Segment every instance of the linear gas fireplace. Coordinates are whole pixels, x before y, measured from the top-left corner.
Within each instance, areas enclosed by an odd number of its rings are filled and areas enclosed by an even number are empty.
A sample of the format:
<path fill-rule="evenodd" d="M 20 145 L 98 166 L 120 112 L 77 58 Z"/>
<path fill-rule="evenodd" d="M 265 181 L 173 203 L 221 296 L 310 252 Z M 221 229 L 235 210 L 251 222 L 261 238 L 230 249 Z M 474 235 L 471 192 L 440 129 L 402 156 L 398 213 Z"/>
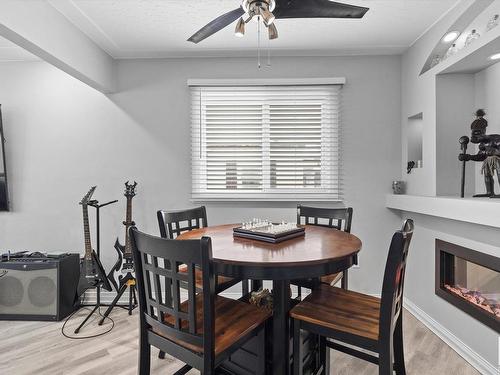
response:
<path fill-rule="evenodd" d="M 435 288 L 436 294 L 483 323 L 500 333 L 500 258 L 440 240 L 436 239 L 436 273 Z"/>

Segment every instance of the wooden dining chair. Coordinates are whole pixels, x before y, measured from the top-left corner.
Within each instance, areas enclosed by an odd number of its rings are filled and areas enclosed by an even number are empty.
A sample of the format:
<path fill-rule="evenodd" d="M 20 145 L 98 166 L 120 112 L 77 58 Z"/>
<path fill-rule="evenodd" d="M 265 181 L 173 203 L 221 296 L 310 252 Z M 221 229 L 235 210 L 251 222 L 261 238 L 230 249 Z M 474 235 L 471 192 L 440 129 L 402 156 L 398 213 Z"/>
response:
<path fill-rule="evenodd" d="M 196 207 L 196 208 L 174 211 L 157 210 L 157 216 L 161 238 L 175 239 L 183 233 L 196 229 L 207 227 L 208 225 L 207 215 L 205 206 Z M 216 278 L 216 292 L 219 293 L 235 285 L 242 280 L 219 275 Z M 201 268 L 197 268 L 195 272 L 196 288 L 202 291 L 203 285 Z M 248 294 L 248 282 L 243 281 L 242 288 L 243 288 L 242 295 Z M 179 271 L 186 274 L 188 270 L 186 265 L 181 265 Z M 163 359 L 165 355 L 164 351 L 160 351 L 159 358 Z M 181 287 L 185 288 L 182 282 Z"/>
<path fill-rule="evenodd" d="M 172 211 L 165 211 L 161 210 L 157 211 L 157 215 L 161 237 L 164 238 L 174 239 L 181 234 L 187 231 L 190 231 L 194 229 L 203 228 L 208 226 L 206 209 L 204 205 L 199 207 L 184 210 Z"/>
<path fill-rule="evenodd" d="M 226 298 L 216 295 L 214 270 L 210 238 L 204 237 L 199 240 L 176 241 L 153 236 L 140 232 L 134 226 L 129 229 L 135 266 L 139 303 L 140 334 L 139 375 L 150 375 L 150 346 L 154 346 L 187 364 L 173 375 L 185 374 L 192 368 L 198 369 L 203 375 L 212 375 L 220 364 L 251 338 L 258 336 L 265 342 L 265 333 L 264 324 L 271 315 L 268 311 L 240 301 Z M 202 267 L 203 293 L 197 293 L 195 272 L 198 266 Z M 187 293 L 183 293 L 180 287 L 181 281 L 187 285 Z M 179 270 L 179 265 L 187 265 L 187 273 Z M 264 374 L 264 368 L 256 369 L 256 374 Z M 183 301 L 183 294 L 187 294 L 187 298 Z"/>
<path fill-rule="evenodd" d="M 329 359 L 328 352 L 329 348 L 334 349 L 379 365 L 379 375 L 390 375 L 395 370 L 397 375 L 405 375 L 405 369 L 403 343 L 403 323 L 402 310 L 405 273 L 409 246 L 413 233 L 414 223 L 409 219 L 404 222 L 402 229 L 393 235 L 388 254 L 384 275 L 381 298 L 371 296 L 326 285 L 322 285 L 291 310 L 291 314 L 294 334 L 294 375 L 302 374 L 300 355 L 300 333 L 301 329 L 320 335 L 320 355 L 324 374 L 329 374 Z M 379 354 L 374 356 L 356 348 L 367 350 Z"/>
<path fill-rule="evenodd" d="M 312 225 L 326 227 L 344 231 L 350 233 L 351 229 L 353 210 L 351 207 L 347 208 L 324 208 L 299 205 L 297 207 L 297 225 Z M 344 290 L 348 288 L 348 270 L 344 270 L 343 272 L 322 276 L 319 282 L 330 285 L 334 285 L 341 279 L 341 286 Z M 291 284 L 298 286 L 298 298 L 301 299 L 301 288 L 304 287 L 311 289 L 314 287 L 313 280 L 294 280 Z"/>
<path fill-rule="evenodd" d="M 182 233 L 196 229 L 203 228 L 208 226 L 206 210 L 205 206 L 201 206 L 195 208 L 177 211 L 165 211 L 161 210 L 157 211 L 157 216 L 161 238 L 175 239 Z M 241 281 L 241 280 L 223 276 L 217 276 L 216 283 L 216 289 L 217 293 L 226 290 Z M 196 278 L 197 288 L 201 290 L 203 286 L 202 283 L 202 272 L 198 269 L 196 272 Z M 181 265 L 180 272 L 187 272 L 187 267 Z M 245 284 L 244 282 L 243 289 L 244 294 L 248 293 L 248 283 L 246 283 L 247 289 L 244 288 Z"/>

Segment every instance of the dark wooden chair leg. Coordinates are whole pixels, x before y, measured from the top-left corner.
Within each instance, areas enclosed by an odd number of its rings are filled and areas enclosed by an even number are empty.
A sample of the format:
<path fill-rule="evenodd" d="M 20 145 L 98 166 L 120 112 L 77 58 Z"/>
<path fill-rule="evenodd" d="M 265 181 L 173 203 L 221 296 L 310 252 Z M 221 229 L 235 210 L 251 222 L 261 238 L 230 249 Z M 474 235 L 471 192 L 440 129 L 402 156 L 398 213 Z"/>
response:
<path fill-rule="evenodd" d="M 145 331 L 140 337 L 139 358 L 139 368 L 138 375 L 150 375 L 150 365 L 151 347 L 147 339 Z"/>
<path fill-rule="evenodd" d="M 192 368 L 191 366 L 187 365 L 184 366 L 172 375 L 184 375 L 188 373 Z"/>
<path fill-rule="evenodd" d="M 244 279 L 246 280 L 242 280 L 242 296 L 246 296 L 249 292 L 248 280 Z"/>
<path fill-rule="evenodd" d="M 392 345 L 393 347 L 392 339 L 386 340 L 384 342 L 383 338 L 380 343 L 379 356 L 379 375 L 393 375 L 393 353 L 392 355 L 393 350 Z"/>
<path fill-rule="evenodd" d="M 348 270 L 344 270 L 343 273 L 341 281 L 341 288 L 345 290 L 348 290 Z"/>
<path fill-rule="evenodd" d="M 329 375 L 330 373 L 330 353 L 329 349 L 326 345 L 326 338 L 322 336 L 320 336 L 319 340 L 320 362 L 320 366 L 324 369 L 321 373 L 325 375 Z"/>
<path fill-rule="evenodd" d="M 303 371 L 302 366 L 301 343 L 300 325 L 300 321 L 292 320 L 293 336 L 293 375 L 302 375 Z"/>
<path fill-rule="evenodd" d="M 405 366 L 404 352 L 403 339 L 403 331 L 402 312 L 397 320 L 394 332 L 393 344 L 394 346 L 394 352 L 395 370 L 397 375 L 406 375 Z"/>
<path fill-rule="evenodd" d="M 159 359 L 165 359 L 165 352 L 164 352 L 160 350 L 158 356 Z"/>
<path fill-rule="evenodd" d="M 262 280 L 252 280 L 251 283 L 251 287 L 252 291 L 258 291 L 263 288 L 263 284 Z"/>
<path fill-rule="evenodd" d="M 132 315 L 133 306 L 133 287 L 131 286 L 129 286 L 129 298 L 128 311 L 128 315 Z"/>

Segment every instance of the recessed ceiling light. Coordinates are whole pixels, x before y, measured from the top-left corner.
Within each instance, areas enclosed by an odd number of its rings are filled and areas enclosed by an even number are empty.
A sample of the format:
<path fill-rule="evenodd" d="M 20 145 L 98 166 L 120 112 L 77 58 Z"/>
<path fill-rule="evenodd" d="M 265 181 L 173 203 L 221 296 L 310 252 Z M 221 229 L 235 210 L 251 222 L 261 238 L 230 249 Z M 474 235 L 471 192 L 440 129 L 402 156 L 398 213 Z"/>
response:
<path fill-rule="evenodd" d="M 445 43 L 450 43 L 454 41 L 460 36 L 460 32 L 456 31 L 454 31 L 447 33 L 442 39 L 442 41 Z"/>
<path fill-rule="evenodd" d="M 491 60 L 496 60 L 500 59 L 500 53 L 496 53 L 492 55 L 488 58 Z"/>

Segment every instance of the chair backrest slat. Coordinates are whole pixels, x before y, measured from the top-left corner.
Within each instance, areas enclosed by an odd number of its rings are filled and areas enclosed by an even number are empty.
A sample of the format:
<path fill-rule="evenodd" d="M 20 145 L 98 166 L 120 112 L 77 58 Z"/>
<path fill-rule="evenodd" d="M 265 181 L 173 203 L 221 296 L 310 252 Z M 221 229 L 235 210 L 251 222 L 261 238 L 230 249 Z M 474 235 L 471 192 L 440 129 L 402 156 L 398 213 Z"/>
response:
<path fill-rule="evenodd" d="M 132 226 L 129 231 L 136 270 L 137 287 L 139 298 L 141 327 L 145 327 L 157 334 L 179 339 L 187 343 L 203 348 L 204 353 L 212 359 L 214 351 L 214 341 L 209 338 L 214 336 L 214 316 L 215 278 L 213 270 L 211 244 L 210 239 L 205 237 L 200 240 L 193 240 L 179 241 L 151 236 L 141 232 Z M 201 267 L 203 271 L 202 276 L 203 284 L 207 286 L 203 291 L 203 305 L 197 304 L 196 285 L 196 267 Z M 187 300 L 181 301 L 185 296 L 180 291 L 187 287 Z M 203 316 L 203 324 L 196 321 L 199 316 Z M 187 267 L 187 272 L 179 269 L 180 265 Z"/>
<path fill-rule="evenodd" d="M 394 326 L 402 311 L 405 275 L 409 247 L 413 233 L 414 225 L 413 220 L 409 219 L 404 222 L 402 229 L 394 234 L 392 238 L 387 259 L 386 264 L 382 289 L 380 319 L 380 336 L 391 337 Z"/>
<path fill-rule="evenodd" d="M 297 207 L 297 224 L 302 225 L 306 224 L 327 227 L 345 231 L 350 233 L 352 220 L 353 210 L 352 208 L 324 208 L 299 205 Z M 321 223 L 320 219 L 327 221 L 327 223 Z"/>
<path fill-rule="evenodd" d="M 195 283 L 188 283 L 188 297 L 189 301 L 192 301 L 193 307 L 188 311 L 189 319 L 189 332 L 195 335 L 197 331 L 196 314 L 197 309 L 196 302 L 196 296 Z M 188 268 L 188 279 L 192 279 L 195 280 L 195 264 L 191 264 L 187 266 Z"/>
<path fill-rule="evenodd" d="M 161 237 L 165 238 L 174 239 L 184 232 L 208 226 L 206 210 L 205 206 L 196 207 L 196 208 L 179 211 L 172 211 L 170 212 L 161 210 L 157 211 L 157 216 Z"/>

